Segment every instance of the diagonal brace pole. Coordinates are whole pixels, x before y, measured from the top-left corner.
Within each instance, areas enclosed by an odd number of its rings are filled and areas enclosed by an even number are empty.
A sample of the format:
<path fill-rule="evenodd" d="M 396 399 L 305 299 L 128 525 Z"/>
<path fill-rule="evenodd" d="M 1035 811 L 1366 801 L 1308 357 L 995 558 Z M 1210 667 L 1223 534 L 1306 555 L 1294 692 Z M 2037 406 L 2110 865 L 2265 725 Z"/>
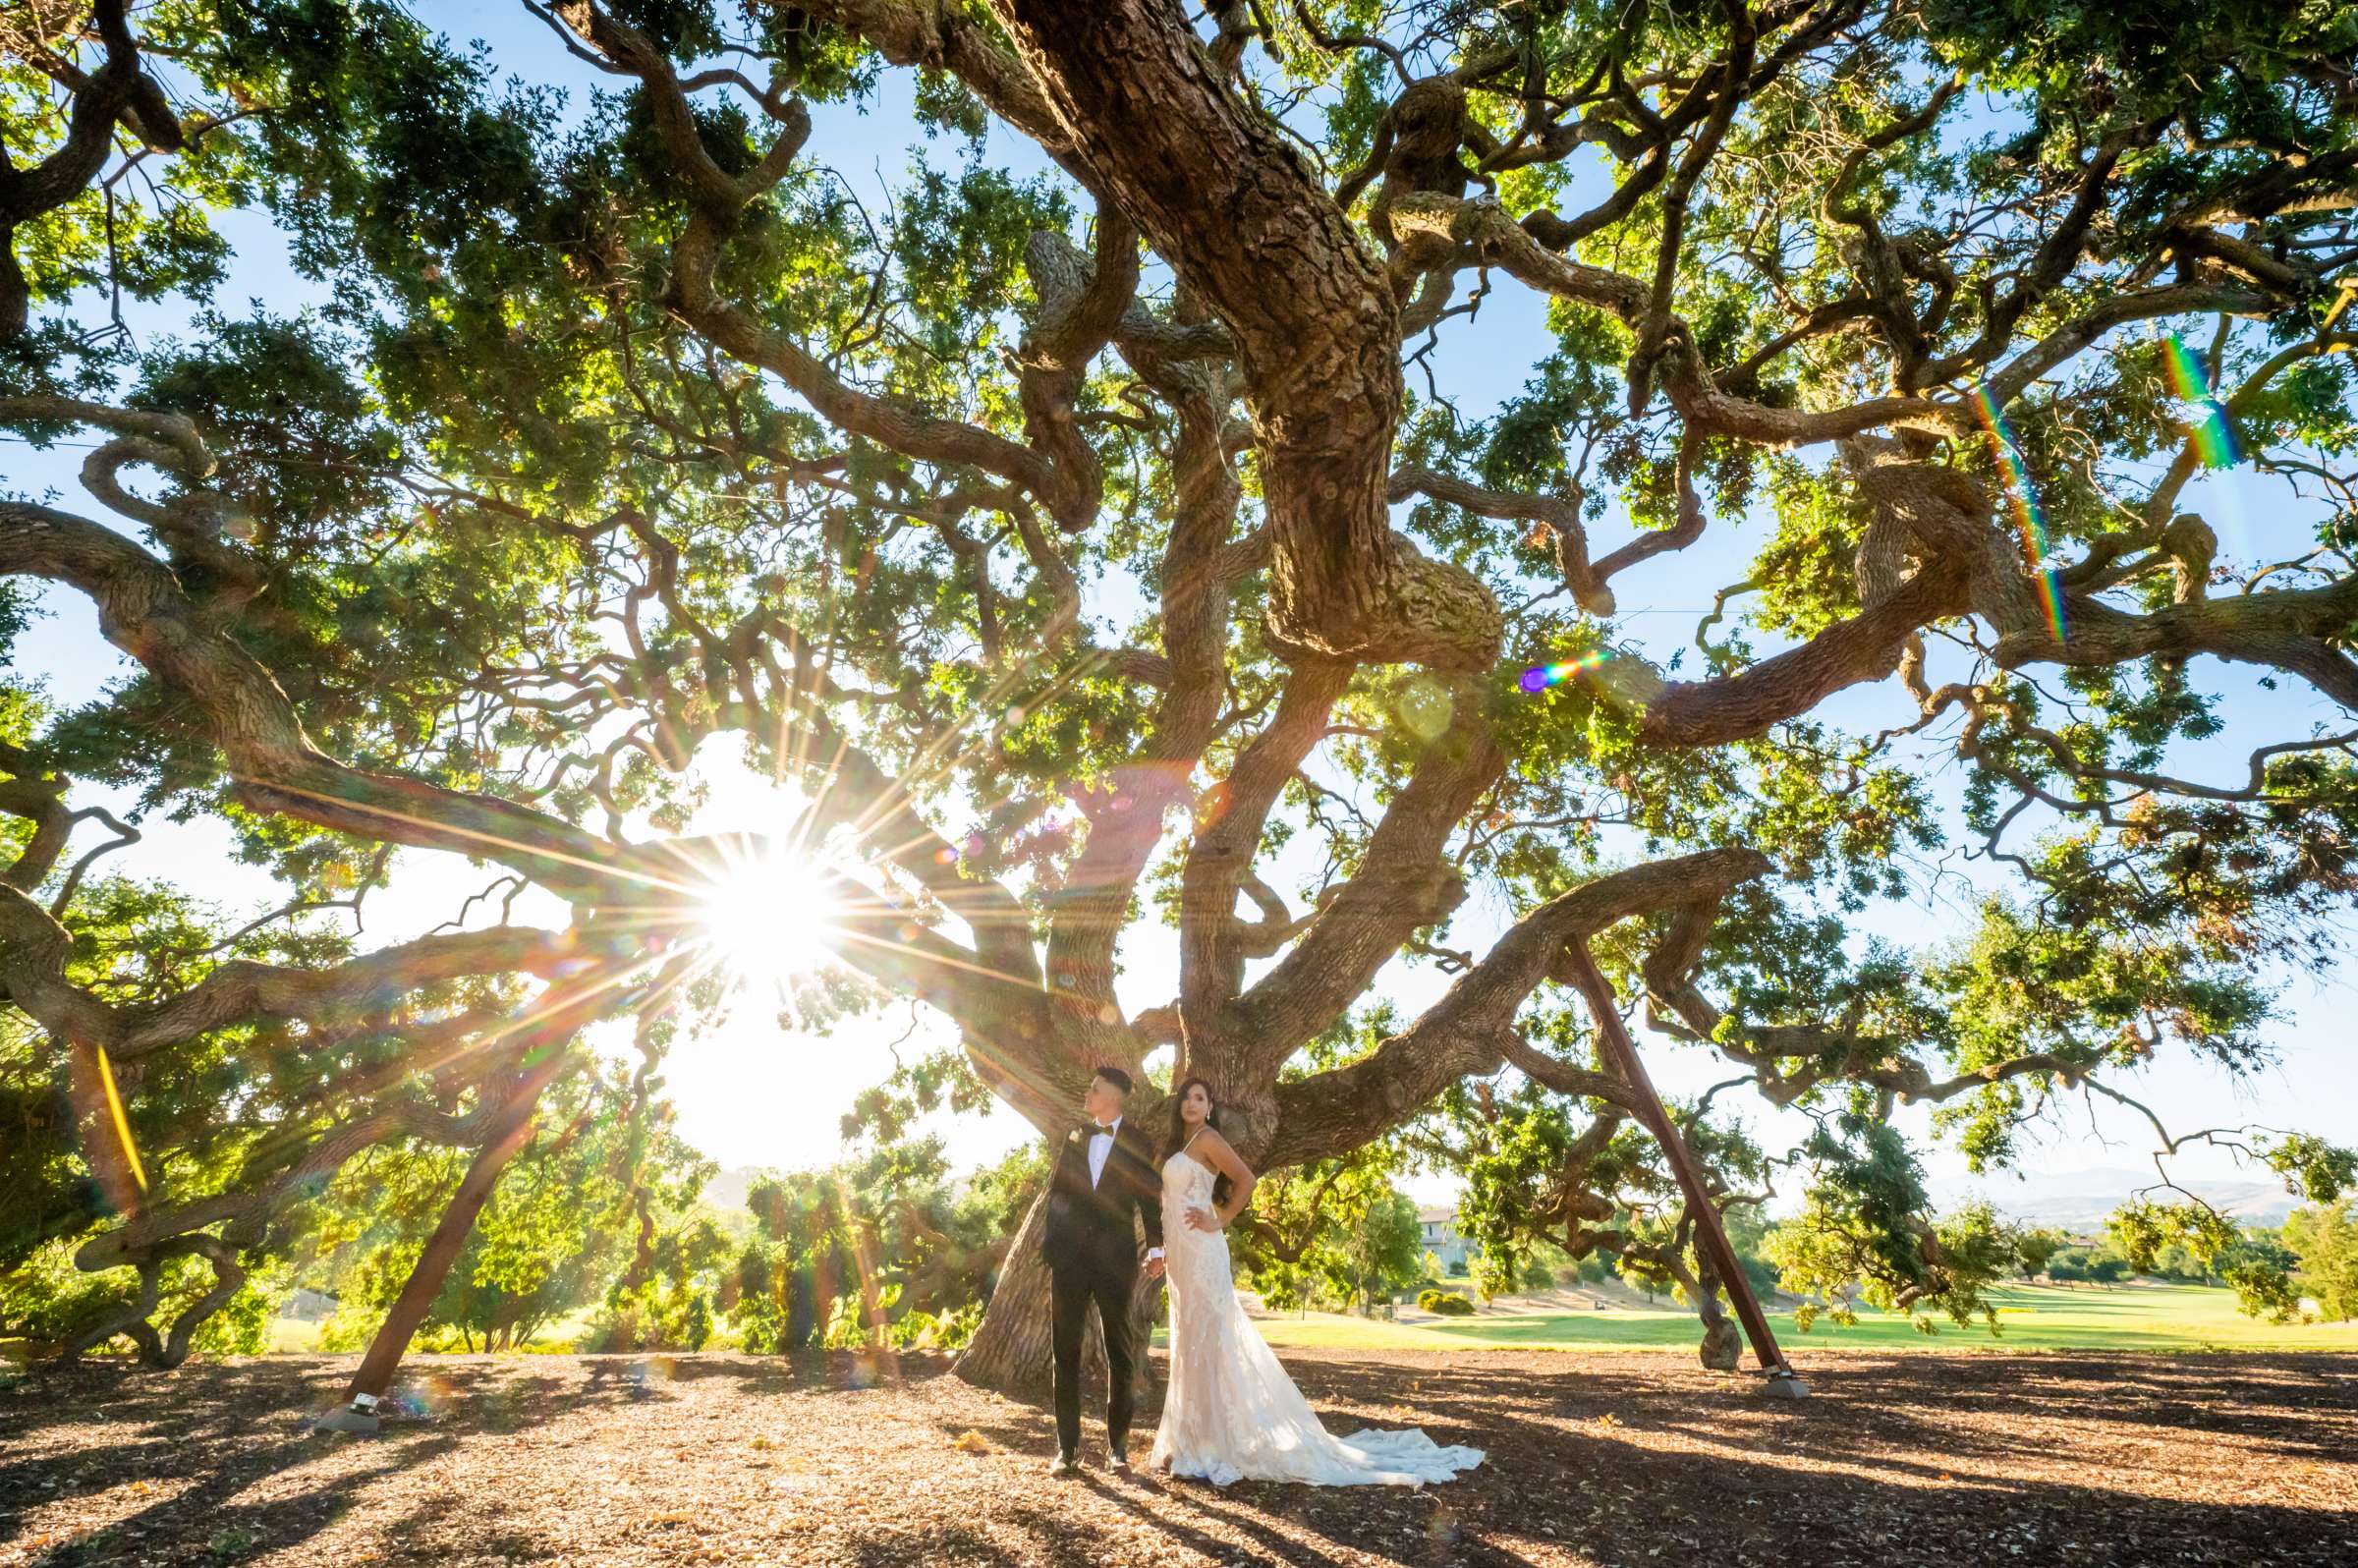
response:
<path fill-rule="evenodd" d="M 1643 1122 L 1657 1141 L 1683 1192 L 1696 1222 L 1697 1246 L 1727 1291 L 1761 1367 L 1768 1372 L 1769 1391 L 1788 1398 L 1806 1394 L 1806 1387 L 1784 1358 L 1757 1297 L 1725 1232 L 1718 1209 L 1711 1200 L 1701 1169 L 1655 1089 L 1641 1057 L 1621 1018 L 1612 989 L 1597 966 L 1585 938 L 1565 944 L 1571 973 L 1596 1022 L 1607 1063 L 1636 1092 Z"/>

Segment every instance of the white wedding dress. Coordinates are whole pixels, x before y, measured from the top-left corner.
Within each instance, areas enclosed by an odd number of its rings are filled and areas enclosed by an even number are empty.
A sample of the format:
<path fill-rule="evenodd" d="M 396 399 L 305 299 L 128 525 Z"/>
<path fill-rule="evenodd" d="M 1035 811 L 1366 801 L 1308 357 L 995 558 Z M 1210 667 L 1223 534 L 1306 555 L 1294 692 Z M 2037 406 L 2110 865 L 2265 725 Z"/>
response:
<path fill-rule="evenodd" d="M 1224 1233 L 1199 1231 L 1184 1223 L 1189 1207 L 1212 1208 L 1213 1172 L 1182 1150 L 1162 1166 L 1162 1225 L 1171 1315 L 1169 1375 L 1150 1466 L 1224 1485 L 1240 1480 L 1298 1482 L 1321 1485 L 1403 1484 L 1445 1481 L 1483 1461 L 1482 1449 L 1438 1446 L 1420 1429 L 1365 1430 L 1343 1439 L 1329 1434 L 1244 1312 L 1235 1295 L 1228 1240 Z"/>

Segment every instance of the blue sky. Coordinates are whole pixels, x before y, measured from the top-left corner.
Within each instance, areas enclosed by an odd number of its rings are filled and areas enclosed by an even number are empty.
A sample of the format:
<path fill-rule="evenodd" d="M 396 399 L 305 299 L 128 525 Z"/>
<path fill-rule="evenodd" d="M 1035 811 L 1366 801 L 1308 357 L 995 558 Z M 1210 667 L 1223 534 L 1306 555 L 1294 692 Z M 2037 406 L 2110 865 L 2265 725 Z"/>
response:
<path fill-rule="evenodd" d="M 857 1091 L 883 1075 L 912 1019 L 905 1006 L 842 1026 L 827 1039 L 782 1033 L 752 998 L 721 1031 L 676 1047 L 666 1073 L 688 1136 L 726 1164 L 795 1165 L 827 1159 L 835 1148 L 835 1120 Z M 2322 982 L 2291 979 L 2270 1036 L 2282 1065 L 2242 1079 L 2169 1053 L 2130 1089 L 2176 1128 L 2259 1122 L 2358 1142 L 2358 1070 L 2351 1049 L 2358 992 L 2347 965 Z M 1620 637 L 1661 658 L 1689 641 L 1715 588 L 1744 577 L 1767 525 L 1760 519 L 1717 519 L 1699 546 L 1646 563 L 1617 581 Z M 1492 292 L 1476 320 L 1449 322 L 1434 365 L 1465 416 L 1479 419 L 1515 391 L 1548 343 L 1543 301 L 1508 283 Z M 880 211 L 886 189 L 921 145 L 937 167 L 957 160 L 958 144 L 926 141 L 908 114 L 909 74 L 892 72 L 870 112 L 822 108 L 807 156 L 826 161 Z M 153 822 L 143 845 L 107 863 L 113 869 L 176 879 L 238 911 L 276 903 L 268 880 L 230 860 L 226 835 L 213 825 Z M 2182 770 L 2211 779 L 2240 778 L 2252 746 L 2305 733 L 2337 710 L 2293 682 L 2274 694 L 2230 673 L 2225 734 L 2176 759 Z M 90 609 L 77 594 L 50 594 L 51 614 L 19 644 L 20 673 L 40 673 L 59 701 L 84 700 L 120 675 L 126 663 L 99 639 Z M 417 13 L 462 38 L 482 37 L 502 67 L 583 91 L 601 81 L 522 9 L 426 4 Z M 2310 516 L 2238 475 L 2212 477 L 2186 499 L 2218 526 L 2225 553 L 2248 560 L 2287 552 L 2311 528 Z M 404 854 L 393 886 L 371 903 L 369 942 L 410 936 L 449 918 L 466 893 L 486 879 L 451 856 Z M 2064 1116 L 2026 1162 L 2057 1172 L 2142 1165 L 2152 1136 L 2130 1113 L 2109 1104 Z M 1983 866 L 1952 859 L 1915 901 L 1876 907 L 1861 928 L 1912 948 L 1953 936 L 1979 886 L 1993 885 Z M 316 295 L 286 268 L 284 244 L 264 220 L 228 224 L 240 254 L 221 305 L 254 298 L 283 313 Z M 714 747 L 714 799 L 699 829 L 776 829 L 790 805 L 731 767 Z M 69 507 L 96 518 L 74 478 L 81 449 L 36 453 L 13 439 L 0 444 L 0 483 L 20 494 L 54 489 Z M 1133 1010 L 1167 1000 L 1176 987 L 1170 933 L 1150 926 L 1124 945 L 1123 1001 Z M 1840 694 L 1821 715 L 1850 729 L 1880 728 L 1911 719 L 1914 706 L 1894 682 Z M 1655 1076 L 1673 1094 L 1731 1075 L 1712 1053 L 1656 1039 L 1647 1043 Z M 962 1162 L 985 1159 L 1021 1141 L 1029 1130 L 1004 1112 L 942 1127 Z M 1394 966 L 1381 989 L 1411 1011 L 1443 988 L 1445 976 Z M 1480 901 L 1459 916 L 1457 944 L 1484 946 L 1512 913 Z M 1047 167 L 1027 141 L 994 128 L 986 157 L 1029 174 Z M 182 306 L 128 308 L 142 343 L 176 331 Z M 2217 1179 L 2238 1174 L 2223 1156 L 2190 1151 L 2172 1168 L 2188 1178 Z M 1937 746 L 1924 754 L 1942 800 L 1953 808 L 1961 773 Z M 921 1019 L 903 1053 L 950 1040 L 939 1022 Z M 1594 539 L 1599 552 L 1620 541 L 1626 525 L 1607 517 Z M 1957 1157 L 1934 1148 L 1926 1163 L 1937 1177 L 1962 1170 Z M 519 918 L 562 920 L 549 900 Z M 1761 1115 L 1759 1131 L 1771 1138 L 1794 1130 Z M 2197 667 L 2197 681 L 2218 683 L 2217 667 Z"/>

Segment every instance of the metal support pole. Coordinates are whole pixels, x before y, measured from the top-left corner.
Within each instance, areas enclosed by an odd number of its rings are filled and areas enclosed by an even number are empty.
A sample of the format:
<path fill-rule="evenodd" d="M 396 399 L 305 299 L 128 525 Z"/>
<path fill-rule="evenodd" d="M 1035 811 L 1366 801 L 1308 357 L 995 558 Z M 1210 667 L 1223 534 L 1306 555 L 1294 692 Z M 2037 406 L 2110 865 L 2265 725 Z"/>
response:
<path fill-rule="evenodd" d="M 1807 1387 L 1786 1362 L 1712 1202 L 1700 1168 L 1658 1095 L 1620 1016 L 1611 987 L 1597 967 L 1585 938 L 1566 945 L 1573 976 L 1595 1019 L 1607 1063 L 1636 1092 L 1643 1109 L 1641 1117 L 1661 1148 L 1685 1195 L 1696 1228 L 1698 1247 L 1726 1289 L 1757 1359 L 1768 1375 L 1767 1391 L 1778 1397 L 1803 1397 Z"/>

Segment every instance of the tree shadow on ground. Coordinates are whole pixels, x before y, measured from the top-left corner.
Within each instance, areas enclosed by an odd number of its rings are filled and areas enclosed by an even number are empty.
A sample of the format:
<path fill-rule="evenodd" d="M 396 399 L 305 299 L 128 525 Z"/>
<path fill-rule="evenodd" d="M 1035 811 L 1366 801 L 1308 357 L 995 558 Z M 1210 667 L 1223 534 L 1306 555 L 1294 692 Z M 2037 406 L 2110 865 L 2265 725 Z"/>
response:
<path fill-rule="evenodd" d="M 1730 1408 L 1759 1412 L 1744 1431 L 1748 1448 L 1777 1459 L 1822 1455 L 1853 1434 L 1883 1448 L 2000 1460 L 2046 1453 L 2049 1439 L 2034 1432 L 2032 1418 L 2141 1426 L 2187 1437 L 2234 1437 L 2282 1459 L 2345 1462 L 2353 1456 L 2351 1423 L 2358 1420 L 2348 1357 L 2272 1358 L 2264 1365 L 2245 1355 L 2153 1359 L 2130 1355 L 2038 1352 L 2016 1357 L 1962 1357 L 1937 1364 L 1959 1370 L 1928 1388 L 1922 1355 L 1845 1355 L 1816 1361 L 1804 1369 L 1815 1397 L 1792 1404 L 1762 1399 L 1758 1372 L 1722 1376 L 1627 1358 L 1627 1374 L 1581 1373 L 1559 1381 L 1539 1379 L 1510 1353 L 1499 1367 L 1469 1353 L 1420 1386 L 1414 1401 L 1423 1417 L 1492 1427 L 1528 1418 L 1545 1425 L 1608 1415 L 1624 1427 L 1641 1425 L 1706 1441 L 1725 1438 Z M 1318 1363 L 1325 1396 L 1377 1406 L 1399 1401 L 1399 1364 L 1362 1366 L 1334 1358 Z"/>
<path fill-rule="evenodd" d="M 422 1428 L 398 1429 L 368 1447 L 365 1462 L 306 1476 L 331 1439 L 309 1434 L 305 1422 L 335 1398 L 318 1399 L 319 1380 L 301 1367 L 259 1363 L 189 1367 L 174 1374 L 103 1363 L 35 1372 L 0 1403 L 0 1546 L 15 1546 L 44 1568 L 118 1560 L 165 1540 L 200 1543 L 206 1559 L 227 1564 L 309 1540 L 385 1478 L 458 1448 L 461 1434 Z M 79 1498 L 105 1520 L 57 1540 L 28 1540 L 24 1512 L 28 1504 L 70 1505 Z M 224 1420 L 225 1407 L 247 1412 L 259 1406 L 267 1415 Z M 249 1499 L 247 1493 L 275 1481 L 272 1496 Z M 67 1436 L 64 1444 L 36 1442 L 42 1433 Z"/>
<path fill-rule="evenodd" d="M 1403 1561 L 1523 1562 L 1503 1539 L 1468 1540 L 1484 1526 L 1506 1527 L 1530 1549 L 1572 1548 L 1600 1561 L 1651 1562 L 1655 1545 L 1777 1557 L 1805 1522 L 1812 1540 L 1882 1545 L 1945 1535 L 1959 1561 L 2018 1560 L 2047 1548 L 2105 1562 L 2098 1521 L 2118 1515 L 2128 1540 L 2166 1540 L 2180 1561 L 2347 1562 L 2358 1547 L 2358 1517 L 2332 1510 L 2281 1506 L 2225 1484 L 2215 1501 L 2157 1495 L 2135 1451 L 2158 1443 L 2197 1470 L 2225 1438 L 2237 1445 L 2228 1469 L 2327 1461 L 2358 1486 L 2358 1387 L 2338 1358 L 2061 1356 L 1849 1356 L 1809 1367 L 1816 1397 L 1796 1403 L 1765 1398 L 1757 1373 L 1722 1377 L 1653 1357 L 1555 1358 L 1506 1353 L 1418 1357 L 1296 1351 L 1287 1358 L 1332 1431 L 1416 1424 L 1441 1443 L 1472 1442 L 1491 1455 L 1481 1471 L 1430 1492 L 1445 1522 L 1402 1545 L 1337 1494 L 1291 1486 L 1147 1482 L 1198 1518 L 1225 1518 L 1248 1538 L 1272 1514 L 1291 1515 L 1336 1546 L 1386 1549 Z M 1044 1412 L 1009 1404 L 1000 1420 L 972 1427 L 993 1445 L 1038 1458 L 1053 1447 Z M 1321 1564 L 1339 1559 L 1314 1542 L 1262 1540 L 1278 1561 Z M 1156 1524 L 1190 1545 L 1201 1530 L 1158 1508 Z"/>
<path fill-rule="evenodd" d="M 305 1435 L 304 1418 L 336 1401 L 349 1361 L 276 1359 L 158 1374 L 114 1368 L 33 1375 L 0 1397 L 0 1558 L 64 1565 L 122 1559 L 229 1562 L 285 1550 L 421 1561 L 582 1560 L 658 1563 L 697 1556 L 886 1565 L 1240 1562 L 1340 1568 L 1381 1563 L 1535 1568 L 1571 1564 L 1865 1562 L 2341 1565 L 2358 1558 L 2358 1380 L 2334 1358 L 1847 1355 L 1808 1363 L 1814 1397 L 1797 1403 L 1764 1399 L 1753 1376 L 1721 1377 L 1659 1356 L 1501 1352 L 1394 1355 L 1295 1350 L 1286 1359 L 1332 1431 L 1410 1425 L 1488 1451 L 1483 1467 L 1441 1487 L 1335 1489 L 1244 1482 L 1223 1489 L 1144 1473 L 1151 1413 L 1134 1435 L 1135 1478 L 1103 1470 L 1101 1417 L 1086 1406 L 1088 1472 L 1069 1482 L 1042 1473 L 1055 1439 L 1045 1405 L 992 1397 L 943 1374 L 943 1358 L 677 1356 L 416 1358 L 404 1373 L 404 1412 L 373 1441 Z"/>

